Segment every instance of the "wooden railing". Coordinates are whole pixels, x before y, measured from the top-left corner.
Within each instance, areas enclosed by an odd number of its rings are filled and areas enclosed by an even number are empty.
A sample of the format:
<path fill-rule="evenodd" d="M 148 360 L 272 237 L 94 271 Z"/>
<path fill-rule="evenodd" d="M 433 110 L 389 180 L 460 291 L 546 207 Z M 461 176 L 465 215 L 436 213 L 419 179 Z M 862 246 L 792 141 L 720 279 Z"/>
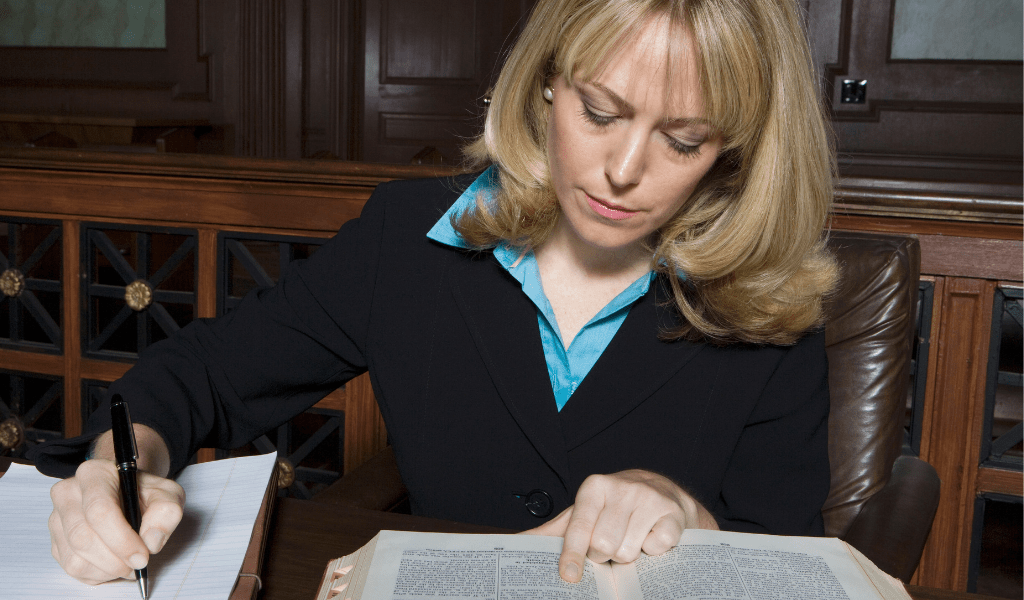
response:
<path fill-rule="evenodd" d="M 439 175 L 438 169 L 324 161 L 274 161 L 223 157 L 130 155 L 48 150 L 0 150 L 0 218 L 9 223 L 47 223 L 60 228 L 60 285 L 37 282 L 38 289 L 59 289 L 60 344 L 47 350 L 36 344 L 0 340 L 0 371 L 56 378 L 63 382 L 63 436 L 78 434 L 88 402 L 87 384 L 113 381 L 131 365 L 132 353 L 90 351 L 87 342 L 96 331 L 91 281 L 101 293 L 110 283 L 95 282 L 97 266 L 86 255 L 95 252 L 83 230 L 144 231 L 194 237 L 195 268 L 192 287 L 184 292 L 193 300 L 193 317 L 215 316 L 224 306 L 225 235 L 259 235 L 261 240 L 323 239 L 333 234 L 343 222 L 356 217 L 373 188 L 384 180 Z M 922 246 L 922 279 L 930 290 L 930 350 L 916 367 L 926 375 L 916 408 L 916 452 L 938 469 L 942 483 L 941 505 L 915 582 L 923 585 L 963 590 L 966 585 L 975 497 L 987 493 L 1021 496 L 1021 470 L 981 467 L 980 445 L 986 417 L 985 399 L 994 298 L 997 289 L 1020 289 L 1022 282 L 1022 207 L 1020 182 L 970 183 L 860 175 L 840 180 L 833 228 L 917 234 Z M 344 472 L 363 462 L 383 446 L 386 436 L 365 376 L 325 399 L 319 407 L 344 412 Z"/>

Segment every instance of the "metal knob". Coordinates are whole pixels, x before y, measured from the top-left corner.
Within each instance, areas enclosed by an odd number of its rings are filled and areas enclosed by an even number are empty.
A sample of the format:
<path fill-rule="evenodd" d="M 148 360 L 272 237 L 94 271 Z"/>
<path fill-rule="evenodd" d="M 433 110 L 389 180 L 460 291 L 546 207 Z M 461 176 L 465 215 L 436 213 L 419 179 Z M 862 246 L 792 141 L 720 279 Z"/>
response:
<path fill-rule="evenodd" d="M 136 311 L 141 311 L 145 309 L 152 303 L 153 297 L 153 288 L 146 280 L 139 279 L 126 286 L 125 291 L 124 298 L 129 307 Z"/>
<path fill-rule="evenodd" d="M 22 445 L 25 440 L 25 431 L 23 426 L 17 418 L 12 417 L 0 423 L 0 449 L 4 450 L 17 448 Z"/>
<path fill-rule="evenodd" d="M 16 297 L 20 295 L 25 288 L 25 277 L 18 269 L 10 268 L 0 274 L 0 290 L 6 297 Z"/>
<path fill-rule="evenodd" d="M 295 467 L 288 459 L 279 457 L 277 460 L 277 468 L 278 474 L 277 485 L 279 489 L 289 488 L 295 481 L 296 476 Z"/>

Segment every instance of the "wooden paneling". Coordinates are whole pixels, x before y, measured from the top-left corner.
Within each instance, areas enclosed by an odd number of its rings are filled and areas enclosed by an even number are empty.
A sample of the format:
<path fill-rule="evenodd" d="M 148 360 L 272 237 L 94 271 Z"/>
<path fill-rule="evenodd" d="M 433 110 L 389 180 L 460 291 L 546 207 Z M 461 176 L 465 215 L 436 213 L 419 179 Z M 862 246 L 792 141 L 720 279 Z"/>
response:
<path fill-rule="evenodd" d="M 208 30 L 209 20 L 219 18 L 218 4 L 192 0 L 177 0 L 166 3 L 166 50 L 95 49 L 73 48 L 0 48 L 0 103 L 6 112 L 174 118 L 207 118 L 211 116 L 214 76 L 207 40 L 201 33 Z"/>
<path fill-rule="evenodd" d="M 238 107 L 236 152 L 240 155 L 262 157 L 287 156 L 286 131 L 287 70 L 286 3 L 275 0 L 252 0 L 238 3 L 239 38 L 238 61 Z"/>
<path fill-rule="evenodd" d="M 824 77 L 842 151 L 916 155 L 971 156 L 1021 160 L 1022 152 L 1022 62 L 907 60 L 890 59 L 893 2 L 842 0 L 836 60 L 825 68 Z M 863 104 L 841 103 L 840 90 L 843 79 L 867 80 L 867 101 Z"/>
<path fill-rule="evenodd" d="M 1010 471 L 1001 469 L 983 468 L 979 470 L 977 481 L 976 493 L 994 493 L 1003 494 L 1009 496 L 1021 496 L 1024 492 L 1024 474 L 1018 471 Z"/>
<path fill-rule="evenodd" d="M 512 43 L 534 0 L 228 0 L 220 1 L 185 0 L 167 3 L 167 50 L 0 48 L 0 105 L 5 113 L 100 118 L 190 120 L 215 129 L 200 140 L 185 140 L 200 152 L 271 158 L 311 157 L 406 164 L 426 145 L 438 146 L 450 162 L 457 162 L 459 146 L 477 132 L 484 106 L 480 101 L 497 71 L 502 45 Z"/>
<path fill-rule="evenodd" d="M 930 364 L 924 411 L 921 457 L 935 467 L 941 480 L 941 500 L 918 573 L 920 585 L 964 590 L 967 582 L 973 511 L 985 401 L 985 377 L 995 282 L 977 279 L 945 278 L 940 282 L 937 278 L 931 338 L 934 358 Z"/>
<path fill-rule="evenodd" d="M 344 469 L 347 473 L 378 454 L 387 445 L 387 436 L 383 421 L 374 398 L 368 375 L 365 374 L 346 383 L 345 391 Z"/>
<path fill-rule="evenodd" d="M 354 130 L 358 122 L 362 103 L 361 61 L 354 58 L 361 55 L 362 41 L 362 24 L 355 9 L 358 3 L 353 0 L 308 0 L 305 6 L 305 25 L 303 65 L 302 157 L 319 156 L 333 158 L 352 159 L 358 152 Z"/>
<path fill-rule="evenodd" d="M 509 0 L 380 0 L 365 4 L 365 50 L 361 152 L 360 161 L 406 164 L 424 147 L 433 146 L 439 150 L 447 163 L 458 164 L 461 143 L 479 134 L 484 108 L 482 98 L 497 75 L 502 46 L 513 41 L 532 2 Z"/>
<path fill-rule="evenodd" d="M 62 328 L 64 368 L 64 413 L 65 435 L 71 437 L 79 435 L 82 430 L 82 424 L 80 372 L 82 358 L 80 330 L 81 330 L 81 316 L 79 276 L 80 254 L 80 222 L 72 219 L 64 219 L 62 224 L 63 228 L 63 259 L 62 273 L 63 319 Z"/>
<path fill-rule="evenodd" d="M 386 0 L 382 5 L 380 58 L 381 66 L 380 82 L 384 84 L 403 83 L 409 80 L 458 81 L 462 80 L 477 83 L 480 75 L 479 35 L 476 11 L 478 3 L 473 0 L 446 0 L 440 3 L 420 0 Z"/>

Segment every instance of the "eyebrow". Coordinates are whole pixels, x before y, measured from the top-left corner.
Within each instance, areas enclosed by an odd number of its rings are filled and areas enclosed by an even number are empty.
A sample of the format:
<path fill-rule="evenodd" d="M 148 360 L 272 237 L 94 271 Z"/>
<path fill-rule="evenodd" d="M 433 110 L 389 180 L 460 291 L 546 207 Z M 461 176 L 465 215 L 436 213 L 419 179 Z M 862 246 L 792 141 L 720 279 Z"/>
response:
<path fill-rule="evenodd" d="M 599 82 L 590 80 L 592 81 L 583 81 L 578 85 L 586 85 L 596 88 L 609 96 L 610 100 L 617 105 L 618 108 L 624 112 L 635 113 L 635 108 L 627 101 L 612 90 Z M 671 127 L 697 124 L 710 126 L 710 122 L 706 118 L 700 117 L 680 117 L 676 118 L 667 118 L 663 120 L 664 124 Z"/>

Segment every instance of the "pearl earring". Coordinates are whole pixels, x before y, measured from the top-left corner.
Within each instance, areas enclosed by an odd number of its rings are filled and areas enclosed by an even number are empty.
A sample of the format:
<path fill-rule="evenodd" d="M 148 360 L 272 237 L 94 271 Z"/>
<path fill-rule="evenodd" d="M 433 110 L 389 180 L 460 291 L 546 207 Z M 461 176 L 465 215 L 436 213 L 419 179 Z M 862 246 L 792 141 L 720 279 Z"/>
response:
<path fill-rule="evenodd" d="M 550 104 L 553 100 L 553 88 L 550 86 L 545 86 L 542 92 L 543 98 Z"/>

